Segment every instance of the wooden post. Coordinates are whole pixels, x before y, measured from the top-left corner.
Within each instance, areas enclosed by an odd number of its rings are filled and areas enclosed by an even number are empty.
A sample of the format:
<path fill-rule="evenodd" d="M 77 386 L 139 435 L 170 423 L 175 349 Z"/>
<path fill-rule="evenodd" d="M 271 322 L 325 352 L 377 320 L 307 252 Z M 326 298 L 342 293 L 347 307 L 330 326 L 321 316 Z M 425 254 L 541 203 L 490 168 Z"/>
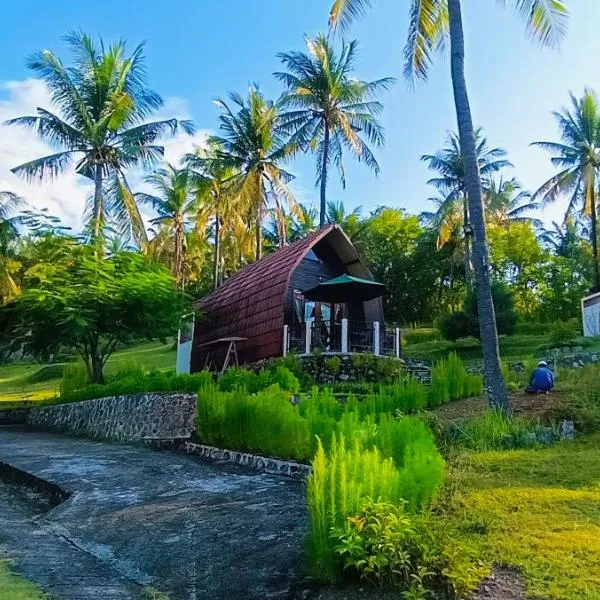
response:
<path fill-rule="evenodd" d="M 396 358 L 400 358 L 401 350 L 401 343 L 400 328 L 395 328 L 395 352 Z"/>
<path fill-rule="evenodd" d="M 305 354 L 310 354 L 311 350 L 311 346 L 312 324 L 312 319 L 305 321 Z"/>
<path fill-rule="evenodd" d="M 288 334 L 289 326 L 286 324 L 284 324 L 283 331 L 283 357 L 286 357 L 288 352 Z"/>
<path fill-rule="evenodd" d="M 348 318 L 343 318 L 341 322 L 341 350 L 342 354 L 348 354 Z"/>
<path fill-rule="evenodd" d="M 374 346 L 374 354 L 377 356 L 381 355 L 380 354 L 380 335 L 379 322 L 375 321 L 377 322 L 373 322 Z"/>

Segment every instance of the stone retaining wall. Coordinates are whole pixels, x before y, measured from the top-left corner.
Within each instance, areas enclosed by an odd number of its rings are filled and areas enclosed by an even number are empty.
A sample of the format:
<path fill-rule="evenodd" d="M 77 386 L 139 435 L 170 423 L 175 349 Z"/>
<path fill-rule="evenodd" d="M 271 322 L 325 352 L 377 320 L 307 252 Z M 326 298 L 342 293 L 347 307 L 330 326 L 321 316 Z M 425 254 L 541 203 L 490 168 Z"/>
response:
<path fill-rule="evenodd" d="M 248 467 L 266 473 L 302 479 L 306 478 L 312 471 L 311 466 L 301 463 L 273 458 L 232 450 L 221 449 L 195 442 L 188 441 L 184 441 L 178 449 L 188 454 L 192 454 L 207 459 L 217 461 L 224 461 Z"/>
<path fill-rule="evenodd" d="M 98 439 L 105 439 L 126 442 L 156 439 L 176 439 L 189 438 L 195 427 L 196 396 L 189 394 L 170 394 L 149 393 L 126 396 L 106 397 L 80 402 L 54 405 L 31 409 L 27 416 L 27 424 L 45 430 Z"/>

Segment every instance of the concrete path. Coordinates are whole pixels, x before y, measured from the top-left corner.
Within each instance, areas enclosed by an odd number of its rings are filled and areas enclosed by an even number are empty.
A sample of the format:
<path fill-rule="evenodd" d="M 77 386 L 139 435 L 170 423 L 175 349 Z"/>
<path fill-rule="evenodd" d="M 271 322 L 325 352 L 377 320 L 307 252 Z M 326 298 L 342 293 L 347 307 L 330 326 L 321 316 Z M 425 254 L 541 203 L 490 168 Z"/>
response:
<path fill-rule="evenodd" d="M 229 465 L 213 465 L 174 453 L 86 441 L 54 435 L 0 427 L 0 461 L 55 484 L 71 494 L 68 500 L 34 520 L 25 500 L 16 504 L 0 494 L 0 546 L 14 561 L 16 569 L 60 597 L 69 598 L 63 588 L 52 590 L 52 584 L 59 586 L 76 572 L 86 572 L 89 588 L 77 598 L 135 598 L 149 584 L 165 592 L 174 600 L 226 599 L 231 600 L 286 598 L 304 572 L 303 539 L 306 532 L 306 517 L 303 485 L 299 482 L 249 471 Z M 19 551 L 25 544 L 35 548 L 35 538 L 53 541 L 46 552 L 41 545 L 38 557 Z M 104 586 L 113 585 L 114 592 L 96 594 L 92 588 Z M 60 561 L 64 542 L 77 554 L 71 556 L 65 551 Z M 21 542 L 17 533 L 20 526 L 23 533 Z"/>

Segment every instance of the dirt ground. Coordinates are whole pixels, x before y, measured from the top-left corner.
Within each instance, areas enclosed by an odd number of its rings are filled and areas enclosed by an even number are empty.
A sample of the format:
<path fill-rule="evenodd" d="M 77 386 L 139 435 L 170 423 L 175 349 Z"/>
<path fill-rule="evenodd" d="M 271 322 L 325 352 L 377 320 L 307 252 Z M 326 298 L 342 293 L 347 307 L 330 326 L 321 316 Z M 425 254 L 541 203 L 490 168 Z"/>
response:
<path fill-rule="evenodd" d="M 549 420 L 554 412 L 559 409 L 561 401 L 561 392 L 553 392 L 547 395 L 529 395 L 522 391 L 513 393 L 509 395 L 511 408 L 514 414 L 542 421 Z M 447 423 L 466 420 L 482 415 L 489 407 L 487 396 L 479 396 L 472 398 L 455 401 L 437 408 L 433 411 L 442 423 Z"/>

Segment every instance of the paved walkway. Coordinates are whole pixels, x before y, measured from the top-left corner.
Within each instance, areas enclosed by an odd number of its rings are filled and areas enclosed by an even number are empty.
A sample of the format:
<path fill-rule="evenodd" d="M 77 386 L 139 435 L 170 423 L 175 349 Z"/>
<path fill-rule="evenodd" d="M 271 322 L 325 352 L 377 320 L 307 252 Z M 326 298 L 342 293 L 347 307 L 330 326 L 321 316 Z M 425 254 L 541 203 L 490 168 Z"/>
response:
<path fill-rule="evenodd" d="M 135 598 L 149 584 L 168 594 L 173 600 L 286 598 L 304 569 L 302 541 L 306 531 L 303 484 L 295 481 L 257 473 L 229 465 L 212 465 L 178 454 L 86 441 L 54 435 L 0 427 L 0 461 L 60 486 L 72 495 L 67 501 L 34 519 L 40 508 L 26 498 L 14 503 L 14 489 L 0 493 L 0 548 L 14 560 L 16 569 L 61 598 Z M 84 574 L 80 596 L 68 595 L 69 586 L 75 587 L 75 574 Z M 36 540 L 44 540 L 35 553 Z"/>

